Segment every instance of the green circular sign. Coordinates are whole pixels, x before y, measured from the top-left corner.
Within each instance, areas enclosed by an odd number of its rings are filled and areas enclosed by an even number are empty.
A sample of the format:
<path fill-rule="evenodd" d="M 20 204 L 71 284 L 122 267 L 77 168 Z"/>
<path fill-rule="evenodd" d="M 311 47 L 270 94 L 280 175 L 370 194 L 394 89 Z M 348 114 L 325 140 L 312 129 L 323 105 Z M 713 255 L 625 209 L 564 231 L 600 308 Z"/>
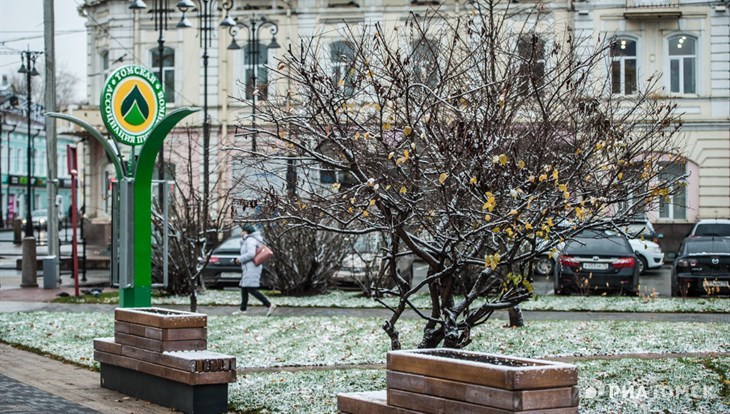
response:
<path fill-rule="evenodd" d="M 118 68 L 108 77 L 101 94 L 100 108 L 103 121 L 108 131 L 118 142 L 132 146 L 143 144 L 156 124 L 164 117 L 166 109 L 166 100 L 163 88 L 156 75 L 144 67 L 133 65 L 129 65 Z"/>

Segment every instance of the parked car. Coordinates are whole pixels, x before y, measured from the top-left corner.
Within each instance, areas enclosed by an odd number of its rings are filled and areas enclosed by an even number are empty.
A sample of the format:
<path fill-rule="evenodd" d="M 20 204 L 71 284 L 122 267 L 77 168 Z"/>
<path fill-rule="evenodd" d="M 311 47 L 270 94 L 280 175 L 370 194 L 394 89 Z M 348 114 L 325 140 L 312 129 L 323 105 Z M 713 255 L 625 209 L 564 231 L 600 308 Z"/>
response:
<path fill-rule="evenodd" d="M 694 293 L 730 293 L 730 237 L 700 236 L 691 236 L 683 240 L 678 255 L 673 264 L 671 275 L 671 296 L 684 296 Z"/>
<path fill-rule="evenodd" d="M 617 289 L 632 293 L 637 292 L 639 283 L 639 267 L 635 253 L 627 238 L 623 235 L 612 232 L 589 230 L 579 234 L 573 239 L 568 241 L 558 257 L 558 261 L 554 273 L 554 289 L 556 294 L 564 294 L 570 291 L 577 291 L 603 289 Z"/>
<path fill-rule="evenodd" d="M 47 229 L 48 209 L 38 209 L 31 212 L 32 223 L 35 228 L 43 229 Z M 58 217 L 60 223 L 64 217 L 62 212 L 58 210 Z M 26 219 L 23 219 L 22 223 L 24 224 L 26 223 Z"/>
<path fill-rule="evenodd" d="M 621 227 L 620 230 L 627 238 L 638 260 L 639 273 L 644 274 L 647 270 L 661 268 L 664 262 L 665 255 L 659 244 L 662 235 L 657 233 L 649 221 L 636 221 Z M 536 274 L 542 276 L 552 275 L 558 258 L 556 254 L 551 258 L 547 255 L 541 255 L 536 259 L 534 269 Z M 559 245 L 557 250 L 561 250 L 563 246 Z"/>
<path fill-rule="evenodd" d="M 730 219 L 704 219 L 697 222 L 693 227 L 689 235 L 693 237 L 704 236 L 709 236 L 730 237 Z"/>
<path fill-rule="evenodd" d="M 621 231 L 626 235 L 631 245 L 639 260 L 639 273 L 643 274 L 649 269 L 654 269 L 661 268 L 664 262 L 664 254 L 659 244 L 661 236 L 655 232 L 650 222 L 646 221 L 642 221 L 629 224 L 621 227 Z"/>
<path fill-rule="evenodd" d="M 376 234 L 365 234 L 354 237 L 351 242 L 347 252 L 342 261 L 341 267 L 333 276 L 333 281 L 339 284 L 354 284 L 365 282 L 369 277 L 373 277 L 377 275 L 379 271 L 381 262 L 379 254 L 380 242 L 380 236 Z"/>
<path fill-rule="evenodd" d="M 239 257 L 242 239 L 238 234 L 227 239 L 213 250 L 211 257 L 205 269 L 202 274 L 203 281 L 206 287 L 234 287 L 238 286 L 242 273 L 241 265 L 235 263 L 235 259 Z"/>

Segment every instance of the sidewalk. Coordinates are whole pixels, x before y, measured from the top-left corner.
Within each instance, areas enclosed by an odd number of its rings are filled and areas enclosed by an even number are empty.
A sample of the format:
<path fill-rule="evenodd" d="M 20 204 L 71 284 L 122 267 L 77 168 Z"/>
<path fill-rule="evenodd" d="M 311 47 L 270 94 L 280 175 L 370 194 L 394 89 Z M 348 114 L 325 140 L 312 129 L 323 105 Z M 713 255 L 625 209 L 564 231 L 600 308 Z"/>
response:
<path fill-rule="evenodd" d="M 100 373 L 57 361 L 33 353 L 16 349 L 8 345 L 0 343 L 0 365 L 2 369 L 0 376 L 0 412 L 35 413 L 48 413 L 52 412 L 65 413 L 136 413 L 163 414 L 177 411 L 136 399 L 100 386 Z"/>

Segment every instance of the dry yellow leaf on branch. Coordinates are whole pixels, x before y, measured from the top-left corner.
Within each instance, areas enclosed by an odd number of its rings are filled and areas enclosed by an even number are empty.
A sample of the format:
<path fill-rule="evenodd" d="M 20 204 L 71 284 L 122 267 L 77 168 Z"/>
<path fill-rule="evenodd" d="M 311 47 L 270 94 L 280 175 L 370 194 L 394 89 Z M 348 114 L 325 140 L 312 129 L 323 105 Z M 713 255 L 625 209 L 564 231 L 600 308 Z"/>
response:
<path fill-rule="evenodd" d="M 440 174 L 438 179 L 440 184 L 444 184 L 444 183 L 448 177 L 448 173 L 444 173 L 446 172 Z"/>
<path fill-rule="evenodd" d="M 410 126 L 406 126 L 405 128 L 404 126 L 403 132 L 406 137 L 411 135 L 412 131 L 412 128 Z"/>

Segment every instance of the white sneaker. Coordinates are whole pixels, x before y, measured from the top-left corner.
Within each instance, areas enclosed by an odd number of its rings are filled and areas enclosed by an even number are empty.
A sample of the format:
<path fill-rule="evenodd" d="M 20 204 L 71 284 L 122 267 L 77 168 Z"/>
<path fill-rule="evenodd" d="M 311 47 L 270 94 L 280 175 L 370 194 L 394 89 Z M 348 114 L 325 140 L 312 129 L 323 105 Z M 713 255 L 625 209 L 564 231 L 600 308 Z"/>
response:
<path fill-rule="evenodd" d="M 246 311 L 237 310 L 232 313 L 232 315 L 247 315 L 248 312 Z"/>
<path fill-rule="evenodd" d="M 267 312 L 266 315 L 267 317 L 272 315 L 275 310 L 277 307 L 277 305 L 272 303 L 269 307 Z"/>

